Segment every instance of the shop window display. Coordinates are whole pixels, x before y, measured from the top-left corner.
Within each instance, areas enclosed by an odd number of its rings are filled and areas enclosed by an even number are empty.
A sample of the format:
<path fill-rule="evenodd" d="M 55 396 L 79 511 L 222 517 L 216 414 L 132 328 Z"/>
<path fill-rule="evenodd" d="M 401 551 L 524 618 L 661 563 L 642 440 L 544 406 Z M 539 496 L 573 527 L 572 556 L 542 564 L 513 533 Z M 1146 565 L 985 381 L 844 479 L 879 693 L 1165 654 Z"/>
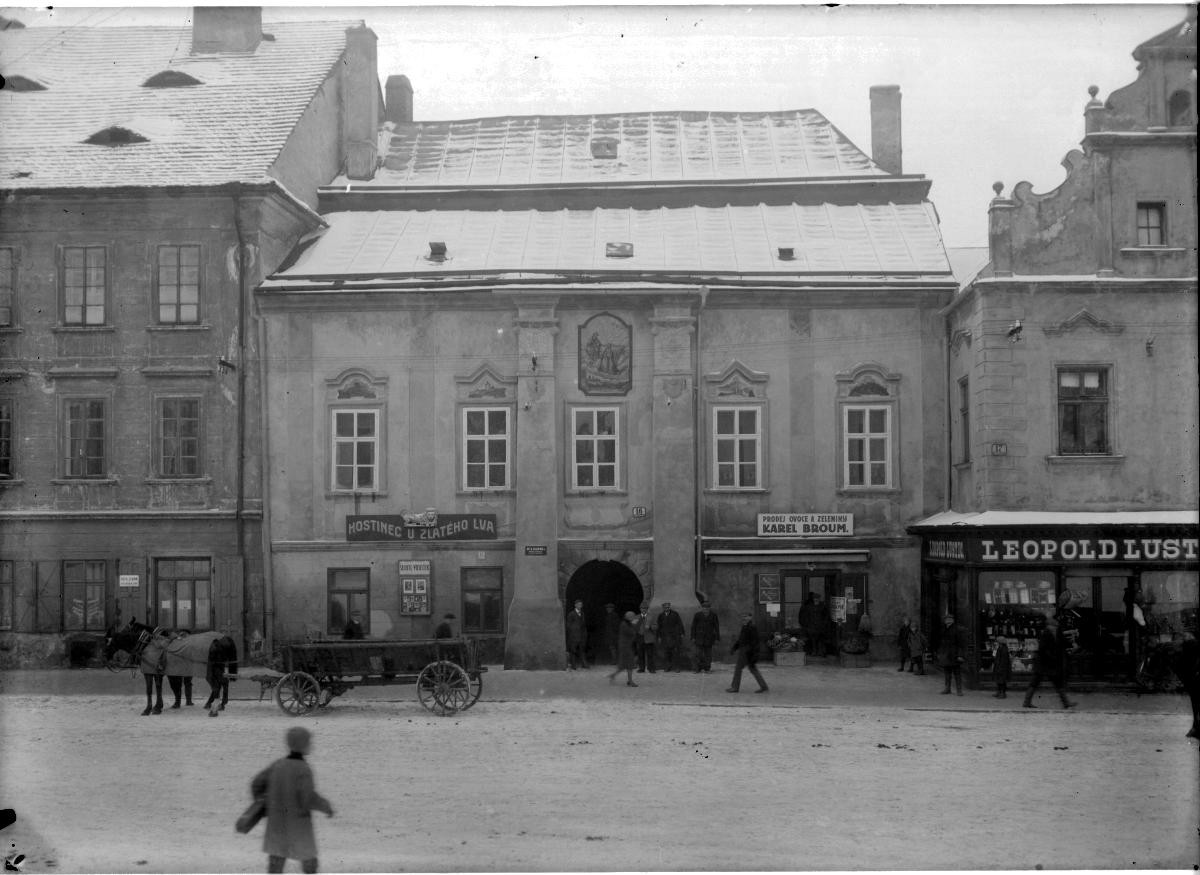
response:
<path fill-rule="evenodd" d="M 1057 605 L 1054 578 L 1050 572 L 1027 571 L 1023 572 L 982 572 L 979 576 L 980 671 L 986 674 L 992 672 L 997 646 L 1002 642 L 1007 644 L 1012 661 L 1012 672 L 1032 672 L 1034 655 L 1037 649 L 1037 637 L 1047 618 L 1055 615 Z"/>
<path fill-rule="evenodd" d="M 1181 640 L 1186 637 L 1198 635 L 1197 620 L 1198 592 L 1200 588 L 1200 574 L 1192 571 L 1165 571 L 1161 572 L 1146 572 L 1141 575 L 1142 605 L 1147 635 L 1163 643 Z"/>

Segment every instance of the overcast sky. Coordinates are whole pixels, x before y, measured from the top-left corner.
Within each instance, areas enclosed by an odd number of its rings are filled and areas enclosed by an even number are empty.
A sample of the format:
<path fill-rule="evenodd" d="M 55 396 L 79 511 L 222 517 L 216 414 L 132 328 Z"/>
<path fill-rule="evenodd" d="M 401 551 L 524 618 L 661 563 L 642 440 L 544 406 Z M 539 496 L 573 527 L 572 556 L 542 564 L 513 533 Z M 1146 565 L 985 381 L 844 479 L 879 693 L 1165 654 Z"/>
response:
<path fill-rule="evenodd" d="M 987 246 L 987 206 L 993 181 L 1004 181 L 1007 190 L 1026 179 L 1041 193 L 1063 182 L 1062 157 L 1081 140 L 1088 85 L 1098 85 L 1101 98 L 1136 78 L 1134 46 L 1185 19 L 1185 4 L 1129 5 L 844 5 L 839 7 L 763 5 L 311 6 L 264 7 L 264 19 L 360 18 L 378 34 L 380 79 L 402 72 L 413 82 L 416 120 L 508 115 L 572 114 L 669 110 L 758 111 L 815 108 L 865 152 L 870 154 L 869 86 L 898 83 L 902 92 L 904 172 L 929 176 L 946 246 Z M 187 8 L 57 7 L 9 9 L 4 13 L 29 25 L 109 26 L 124 23 L 187 23 Z"/>

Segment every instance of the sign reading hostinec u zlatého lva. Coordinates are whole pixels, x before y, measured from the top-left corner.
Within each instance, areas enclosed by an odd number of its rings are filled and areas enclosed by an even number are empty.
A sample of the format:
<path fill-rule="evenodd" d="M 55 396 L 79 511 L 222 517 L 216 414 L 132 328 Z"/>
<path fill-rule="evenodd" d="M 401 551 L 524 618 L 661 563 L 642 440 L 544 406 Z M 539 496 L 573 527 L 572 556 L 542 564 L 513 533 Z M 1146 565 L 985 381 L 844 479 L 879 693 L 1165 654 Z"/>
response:
<path fill-rule="evenodd" d="M 763 513 L 757 515 L 758 537 L 781 536 L 820 537 L 854 535 L 853 514 L 843 513 Z"/>
<path fill-rule="evenodd" d="M 348 515 L 346 519 L 346 541 L 440 541 L 463 540 L 496 540 L 496 516 L 492 514 L 425 514 L 416 515 Z"/>

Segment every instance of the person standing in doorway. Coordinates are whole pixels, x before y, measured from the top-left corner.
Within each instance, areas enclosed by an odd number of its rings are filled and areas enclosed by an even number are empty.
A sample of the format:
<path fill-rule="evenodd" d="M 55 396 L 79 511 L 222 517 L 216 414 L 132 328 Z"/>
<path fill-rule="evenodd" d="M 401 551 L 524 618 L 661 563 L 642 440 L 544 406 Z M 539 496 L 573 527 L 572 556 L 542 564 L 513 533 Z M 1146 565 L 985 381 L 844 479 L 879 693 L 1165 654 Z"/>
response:
<path fill-rule="evenodd" d="M 268 873 L 281 873 L 287 859 L 300 859 L 304 873 L 317 873 L 318 857 L 311 811 L 322 811 L 332 819 L 334 812 L 330 802 L 316 791 L 312 770 L 304 758 L 311 749 L 311 733 L 303 727 L 291 727 L 285 737 L 289 753 L 287 757 L 277 760 L 252 778 L 251 793 L 255 798 L 266 797 L 267 824 L 262 848 L 268 855 Z"/>
<path fill-rule="evenodd" d="M 739 692 L 742 673 L 744 669 L 749 671 L 759 685 L 758 693 L 768 692 L 768 686 L 757 668 L 757 662 L 759 646 L 759 634 L 750 611 L 742 614 L 743 625 L 730 653 L 736 655 L 735 671 L 731 685 L 725 692 L 734 693 Z"/>
<path fill-rule="evenodd" d="M 638 672 L 656 673 L 655 655 L 657 636 L 657 627 L 648 612 L 650 606 L 648 602 L 642 602 L 640 606 L 640 613 L 637 620 L 638 662 Z"/>
<path fill-rule="evenodd" d="M 1007 687 L 1011 676 L 1012 662 L 1009 647 L 1005 638 L 997 638 L 993 654 L 993 677 L 997 690 L 993 695 L 997 698 L 1007 698 Z"/>
<path fill-rule="evenodd" d="M 681 617 L 672 607 L 671 602 L 663 602 L 657 621 L 659 643 L 662 649 L 665 663 L 664 671 L 678 672 L 680 670 L 678 665 L 684 633 L 684 625 Z"/>
<path fill-rule="evenodd" d="M 897 637 L 897 642 L 900 653 L 900 664 L 897 671 L 904 672 L 906 662 L 909 663 L 911 672 L 912 660 L 910 619 L 906 616 L 900 625 Z"/>
<path fill-rule="evenodd" d="M 618 665 L 619 632 L 623 620 L 622 616 L 618 614 L 614 603 L 606 603 L 605 608 L 605 642 L 609 652 L 610 660 L 613 665 Z"/>
<path fill-rule="evenodd" d="M 690 636 L 696 652 L 695 672 L 711 673 L 713 646 L 720 641 L 719 622 L 717 615 L 711 611 L 711 604 L 708 600 L 704 600 L 699 611 L 693 617 Z"/>
<path fill-rule="evenodd" d="M 638 615 L 629 610 L 625 615 L 618 629 L 617 642 L 617 656 L 615 669 L 609 676 L 609 682 L 613 683 L 621 671 L 625 671 L 627 676 L 627 686 L 638 687 L 632 677 L 636 661 L 635 645 L 637 637 L 637 629 Z"/>
<path fill-rule="evenodd" d="M 938 663 L 944 671 L 945 685 L 942 694 L 950 694 L 952 681 L 958 696 L 962 696 L 962 667 L 965 662 L 967 649 L 965 629 L 956 623 L 954 615 L 947 612 L 943 619 L 943 627 L 938 649 Z"/>
<path fill-rule="evenodd" d="M 1023 707 L 1034 708 L 1033 697 L 1043 680 L 1050 680 L 1065 710 L 1074 707 L 1076 703 L 1069 700 L 1066 694 L 1065 685 L 1062 641 L 1057 620 L 1052 617 L 1048 617 L 1038 636 L 1038 648 L 1034 656 L 1034 671 L 1023 701 Z"/>
<path fill-rule="evenodd" d="M 573 610 L 567 614 L 565 621 L 565 631 L 569 670 L 587 669 L 586 654 L 587 630 L 583 610 L 583 600 L 575 600 Z"/>
<path fill-rule="evenodd" d="M 921 675 L 925 675 L 925 650 L 927 643 L 924 635 L 919 629 L 915 620 L 910 620 L 908 625 L 909 629 L 908 640 L 910 652 L 910 664 L 909 671 Z"/>

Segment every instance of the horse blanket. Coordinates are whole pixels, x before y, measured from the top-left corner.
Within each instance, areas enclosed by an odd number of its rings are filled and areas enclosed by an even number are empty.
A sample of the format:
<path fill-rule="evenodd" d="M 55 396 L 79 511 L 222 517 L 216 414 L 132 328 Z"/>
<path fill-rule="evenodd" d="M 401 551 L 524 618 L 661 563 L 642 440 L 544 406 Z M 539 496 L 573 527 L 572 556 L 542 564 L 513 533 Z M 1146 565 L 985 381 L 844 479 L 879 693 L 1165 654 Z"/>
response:
<path fill-rule="evenodd" d="M 189 676 L 199 678 L 207 678 L 208 656 L 212 643 L 222 637 L 220 632 L 211 631 L 190 634 L 173 639 L 166 646 L 166 676 Z"/>

